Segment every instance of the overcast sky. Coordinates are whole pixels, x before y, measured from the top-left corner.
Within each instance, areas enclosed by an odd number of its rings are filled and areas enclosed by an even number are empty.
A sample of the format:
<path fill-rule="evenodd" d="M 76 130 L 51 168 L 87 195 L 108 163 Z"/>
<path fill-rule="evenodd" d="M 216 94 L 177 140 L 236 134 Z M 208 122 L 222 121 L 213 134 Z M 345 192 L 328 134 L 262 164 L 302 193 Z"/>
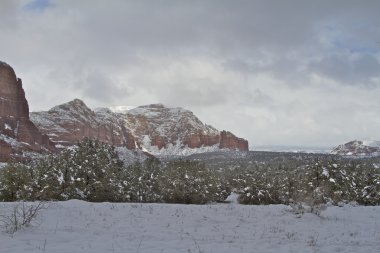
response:
<path fill-rule="evenodd" d="M 192 111 L 203 121 L 221 130 L 225 129 L 249 140 L 251 146 L 266 145 L 333 146 L 355 139 L 380 139 L 380 0 L 326 0 L 311 1 L 299 0 L 267 1 L 220 0 L 206 1 L 153 0 L 149 1 L 102 0 L 0 0 L 0 59 L 13 66 L 18 77 L 22 78 L 31 111 L 47 110 L 53 106 L 77 98 L 83 99 L 89 107 L 103 107 L 121 105 L 140 105 L 160 102 L 168 106 L 183 107 Z"/>

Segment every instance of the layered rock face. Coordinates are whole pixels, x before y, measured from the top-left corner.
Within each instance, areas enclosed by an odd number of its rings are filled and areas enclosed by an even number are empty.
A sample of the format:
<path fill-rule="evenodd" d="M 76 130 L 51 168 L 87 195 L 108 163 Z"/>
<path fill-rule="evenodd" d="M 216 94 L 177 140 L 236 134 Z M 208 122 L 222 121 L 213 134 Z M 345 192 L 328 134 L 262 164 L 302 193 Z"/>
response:
<path fill-rule="evenodd" d="M 194 149 L 195 148 L 216 146 L 221 149 L 230 149 L 244 151 L 248 151 L 248 141 L 237 137 L 229 132 L 223 131 L 221 132 L 211 126 L 204 124 L 190 111 L 180 108 L 168 108 L 160 104 L 151 104 L 153 105 L 141 106 L 126 112 L 126 121 L 128 126 L 139 141 L 145 148 L 149 149 L 149 145 L 158 147 L 158 149 L 165 148 L 169 145 L 176 145 L 183 146 Z"/>
<path fill-rule="evenodd" d="M 55 107 L 46 112 L 32 112 L 30 115 L 32 120 L 37 126 L 41 132 L 49 136 L 51 140 L 56 144 L 59 149 L 67 146 L 71 146 L 76 144 L 85 138 L 96 139 L 114 146 L 125 146 L 129 149 L 136 149 L 135 141 L 129 130 L 125 128 L 123 120 L 111 111 L 106 109 L 102 109 L 95 112 L 86 106 L 83 101 L 76 99 L 72 101 Z"/>
<path fill-rule="evenodd" d="M 0 62 L 0 161 L 7 161 L 13 157 L 17 159 L 25 151 L 40 152 L 46 150 L 52 151 L 55 149 L 54 145 L 50 142 L 48 137 L 41 134 L 36 126 L 29 120 L 29 108 L 22 85 L 21 79 L 17 78 L 13 69 L 7 63 Z"/>
<path fill-rule="evenodd" d="M 168 108 L 160 104 L 151 104 L 153 105 L 140 106 L 125 113 L 125 121 L 127 126 L 139 140 L 143 145 L 147 145 L 147 138 L 149 139 L 152 146 L 156 146 L 160 149 L 166 147 L 169 143 L 174 145 L 179 142 L 191 148 L 197 148 L 203 146 L 203 145 L 210 146 L 217 144 L 219 140 L 219 131 L 212 127 L 204 124 L 190 111 L 179 108 Z"/>
<path fill-rule="evenodd" d="M 340 145 L 333 149 L 331 153 L 334 154 L 348 156 L 379 156 L 380 154 L 380 142 L 378 141 L 365 141 L 355 140 L 344 144 Z"/>
<path fill-rule="evenodd" d="M 1 87 L 0 94 L 0 116 L 3 117 L 26 118 L 29 118 L 29 109 L 28 104 L 25 97 L 25 93 L 22 87 L 22 83 L 21 79 L 17 78 L 14 71 L 8 64 L 1 62 L 0 65 L 0 83 Z"/>
<path fill-rule="evenodd" d="M 246 140 L 236 137 L 232 133 L 224 131 L 221 132 L 210 126 L 204 124 L 190 111 L 180 108 L 168 108 L 160 104 L 141 106 L 123 113 L 113 112 L 107 108 L 103 108 L 92 110 L 85 105 L 81 100 L 76 99 L 65 104 L 57 106 L 46 112 L 37 112 L 31 113 L 31 119 L 38 127 L 40 131 L 48 135 L 51 140 L 62 147 L 73 145 L 80 141 L 85 137 L 97 139 L 115 146 L 125 146 L 129 149 L 141 149 L 157 155 L 161 150 L 172 149 L 168 154 L 175 154 L 179 149 L 186 148 L 194 149 L 204 147 L 210 147 L 247 151 L 248 149 L 248 143 Z"/>
<path fill-rule="evenodd" d="M 247 151 L 248 149 L 248 141 L 244 139 L 240 138 L 237 137 L 230 132 L 224 131 L 223 130 L 220 134 L 220 148 L 224 148 L 240 150 Z"/>

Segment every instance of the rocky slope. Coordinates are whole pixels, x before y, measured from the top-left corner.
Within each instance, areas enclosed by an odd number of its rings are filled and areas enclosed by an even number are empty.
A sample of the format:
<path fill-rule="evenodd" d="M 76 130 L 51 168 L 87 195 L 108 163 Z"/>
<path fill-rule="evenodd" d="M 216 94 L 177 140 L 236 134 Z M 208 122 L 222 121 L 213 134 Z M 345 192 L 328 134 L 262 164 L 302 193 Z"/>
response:
<path fill-rule="evenodd" d="M 26 152 L 30 151 L 31 152 L 54 151 L 55 149 L 53 144 L 46 135 L 41 134 L 37 127 L 29 120 L 29 108 L 22 85 L 21 79 L 17 78 L 13 68 L 6 63 L 0 62 L 0 162 L 7 161 L 13 158 L 18 159 L 22 159 Z"/>
<path fill-rule="evenodd" d="M 160 155 L 164 154 L 169 155 L 193 153 L 199 151 L 207 151 L 221 149 L 228 149 L 248 151 L 248 141 L 237 137 L 230 132 L 222 131 L 221 132 L 210 126 L 202 123 L 192 112 L 181 108 L 168 108 L 160 104 L 156 104 L 138 107 L 121 113 L 112 111 L 106 108 L 92 110 L 85 105 L 81 100 L 76 99 L 70 102 L 57 106 L 46 112 L 37 112 L 31 113 L 31 119 L 43 133 L 49 135 L 50 139 L 61 146 L 68 146 L 73 145 L 85 137 L 95 138 L 116 146 L 125 146 L 129 149 L 141 149 L 155 155 Z"/>
<path fill-rule="evenodd" d="M 31 119 L 41 131 L 43 133 L 49 136 L 50 140 L 54 142 L 58 148 L 62 148 L 66 146 L 71 146 L 76 144 L 84 138 L 98 139 L 99 140 L 115 146 L 125 146 L 130 149 L 136 148 L 134 139 L 129 130 L 124 127 L 124 120 L 116 114 L 106 109 L 99 110 L 95 112 L 86 106 L 83 101 L 76 99 L 69 102 L 52 108 L 48 111 L 44 112 L 32 112 L 30 115 Z"/>
<path fill-rule="evenodd" d="M 376 156 L 380 155 L 380 142 L 378 141 L 365 141 L 355 140 L 344 144 L 340 145 L 332 150 L 333 155 L 334 154 L 348 156 Z"/>

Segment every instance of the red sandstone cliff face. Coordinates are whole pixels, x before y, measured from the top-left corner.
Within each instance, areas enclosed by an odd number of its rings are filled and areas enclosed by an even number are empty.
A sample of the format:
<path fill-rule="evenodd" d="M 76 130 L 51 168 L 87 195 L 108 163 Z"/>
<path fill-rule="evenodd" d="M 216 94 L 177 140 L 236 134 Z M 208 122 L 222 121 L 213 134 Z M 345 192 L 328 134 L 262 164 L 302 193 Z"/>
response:
<path fill-rule="evenodd" d="M 53 144 L 49 141 L 48 137 L 41 134 L 36 126 L 29 120 L 29 110 L 28 103 L 25 97 L 25 93 L 22 87 L 22 83 L 21 79 L 17 78 L 13 69 L 7 63 L 0 62 L 0 161 L 6 161 L 12 158 L 12 156 L 17 159 L 24 151 L 40 152 L 48 150 L 53 151 L 55 148 Z"/>
<path fill-rule="evenodd" d="M 192 149 L 212 146 L 223 149 L 228 149 L 244 151 L 248 151 L 248 141 L 237 137 L 229 132 L 223 131 L 221 132 L 211 126 L 204 124 L 190 111 L 180 108 L 168 108 L 160 104 L 152 104 L 154 105 L 141 106 L 127 112 L 125 121 L 127 126 L 136 137 L 139 142 L 145 149 L 149 150 L 151 146 L 159 149 L 166 148 L 171 145 L 174 146 L 187 147 Z"/>
<path fill-rule="evenodd" d="M 213 146 L 219 143 L 220 139 L 220 135 L 207 135 L 200 133 L 196 133 L 198 134 L 192 134 L 184 139 L 184 144 L 191 148 L 199 148 L 203 146 Z"/>
<path fill-rule="evenodd" d="M 37 126 L 41 132 L 49 136 L 52 141 L 62 148 L 66 146 L 71 146 L 76 144 L 85 138 L 96 139 L 114 146 L 125 146 L 129 149 L 136 149 L 134 137 L 131 135 L 130 131 L 123 126 L 123 121 L 107 109 L 102 109 L 95 112 L 86 106 L 83 101 L 77 99 L 55 107 L 46 112 L 31 112 L 31 119 Z"/>
<path fill-rule="evenodd" d="M 222 148 L 234 149 L 239 150 L 248 151 L 248 141 L 244 139 L 240 138 L 237 137 L 230 132 L 222 131 L 220 134 L 220 143 L 219 147 Z"/>
<path fill-rule="evenodd" d="M 166 148 L 169 144 L 174 145 L 179 144 L 193 148 L 198 148 L 202 146 L 211 146 L 218 143 L 218 139 L 219 131 L 212 127 L 204 124 L 190 111 L 179 108 L 168 108 L 160 104 L 152 104 L 154 105 L 141 106 L 127 112 L 124 116 L 126 125 L 136 137 L 141 145 L 145 148 L 149 150 L 151 146 L 155 146 L 159 149 Z"/>

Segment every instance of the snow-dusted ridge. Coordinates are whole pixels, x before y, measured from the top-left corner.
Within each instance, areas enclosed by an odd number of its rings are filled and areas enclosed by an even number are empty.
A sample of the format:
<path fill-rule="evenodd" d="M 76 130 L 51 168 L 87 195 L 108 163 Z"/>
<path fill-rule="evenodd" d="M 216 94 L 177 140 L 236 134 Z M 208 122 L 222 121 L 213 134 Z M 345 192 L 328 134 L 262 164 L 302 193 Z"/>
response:
<path fill-rule="evenodd" d="M 380 149 L 380 141 L 370 140 L 363 140 L 363 145 L 371 147 L 379 147 Z"/>
<path fill-rule="evenodd" d="M 363 140 L 354 140 L 338 146 L 331 151 L 332 154 L 334 154 L 346 156 L 354 156 L 361 157 L 380 156 L 380 141 L 367 140 L 361 141 Z"/>
<path fill-rule="evenodd" d="M 227 149 L 232 150 L 236 149 L 246 151 L 248 150 L 248 144 L 246 140 L 237 137 L 226 131 L 220 131 L 209 125 L 203 123 L 190 111 L 180 107 L 168 107 L 162 104 L 152 104 L 140 106 L 116 106 L 108 108 L 89 109 L 82 100 L 76 99 L 54 107 L 48 111 L 30 113 L 30 117 L 37 127 L 54 142 L 65 146 L 74 145 L 84 137 L 95 138 L 108 143 L 117 147 L 126 146 L 130 149 L 141 149 L 156 156 L 181 156 Z"/>

